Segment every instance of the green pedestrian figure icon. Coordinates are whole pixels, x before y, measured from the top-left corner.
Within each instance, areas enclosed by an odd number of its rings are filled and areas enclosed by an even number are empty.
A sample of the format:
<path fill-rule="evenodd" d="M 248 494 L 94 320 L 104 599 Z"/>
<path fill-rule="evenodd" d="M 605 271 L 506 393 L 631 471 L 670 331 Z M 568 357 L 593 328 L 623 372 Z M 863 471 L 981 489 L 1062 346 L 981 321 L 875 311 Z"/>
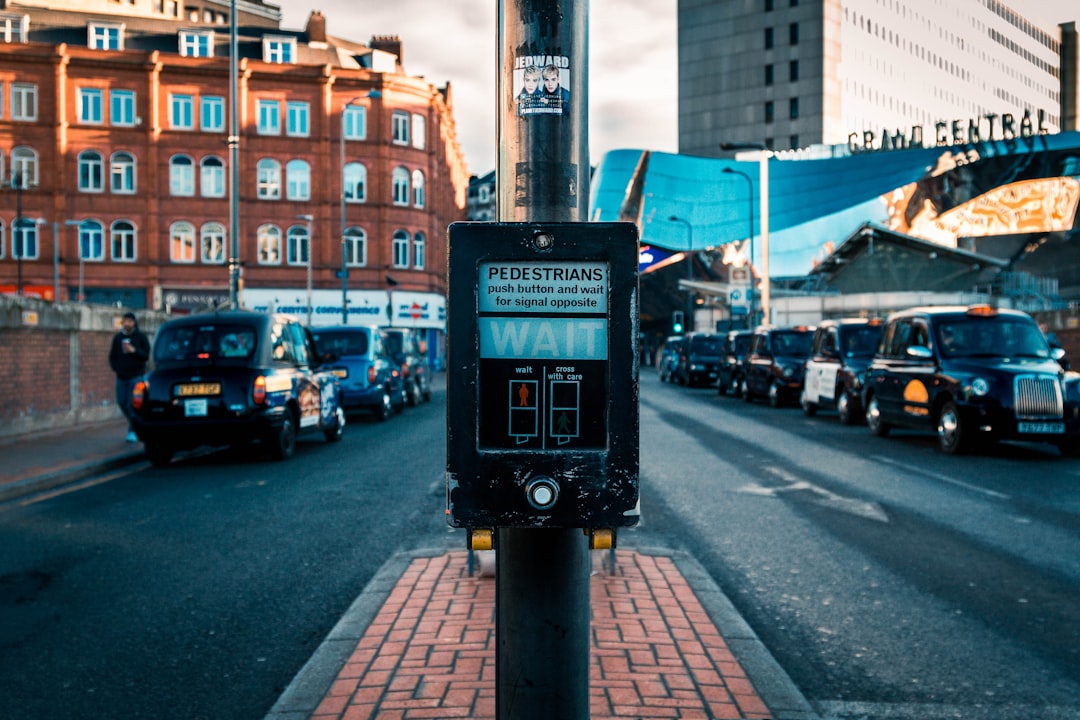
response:
<path fill-rule="evenodd" d="M 558 417 L 555 435 L 573 435 L 573 430 L 570 419 L 567 413 L 563 411 Z"/>

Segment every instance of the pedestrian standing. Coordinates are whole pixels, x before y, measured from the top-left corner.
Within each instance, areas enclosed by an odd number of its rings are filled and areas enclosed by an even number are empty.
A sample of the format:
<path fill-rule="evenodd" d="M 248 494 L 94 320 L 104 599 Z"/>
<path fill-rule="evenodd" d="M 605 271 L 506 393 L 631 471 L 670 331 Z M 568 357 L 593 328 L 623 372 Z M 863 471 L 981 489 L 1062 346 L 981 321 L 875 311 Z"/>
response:
<path fill-rule="evenodd" d="M 126 440 L 131 443 L 138 442 L 132 422 L 132 393 L 137 380 L 144 374 L 150 352 L 150 344 L 148 338 L 138 328 L 136 317 L 131 311 L 123 314 L 121 330 L 113 337 L 109 355 L 109 365 L 117 377 L 116 386 L 117 405 L 129 422 Z"/>

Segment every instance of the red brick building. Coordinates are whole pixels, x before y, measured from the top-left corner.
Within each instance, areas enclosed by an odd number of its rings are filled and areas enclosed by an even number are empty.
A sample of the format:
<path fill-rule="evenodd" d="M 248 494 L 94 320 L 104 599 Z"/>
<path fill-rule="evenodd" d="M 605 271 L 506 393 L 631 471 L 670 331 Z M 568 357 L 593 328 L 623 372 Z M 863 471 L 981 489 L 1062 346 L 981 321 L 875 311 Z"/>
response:
<path fill-rule="evenodd" d="M 68 0 L 75 10 L 63 11 L 64 0 L 0 1 L 0 291 L 39 295 L 88 302 L 184 311 L 227 300 L 231 241 L 229 2 L 188 3 L 163 0 Z M 247 294 L 262 295 L 257 304 L 293 304 L 306 290 L 310 247 L 312 285 L 324 305 L 321 322 L 341 321 L 342 263 L 346 264 L 349 306 L 381 305 L 380 324 L 389 324 L 397 314 L 390 306 L 404 299 L 411 311 L 400 316 L 419 327 L 439 328 L 445 312 L 445 226 L 465 217 L 468 172 L 456 137 L 451 90 L 405 74 L 400 38 L 378 35 L 365 45 L 328 35 L 326 18 L 314 11 L 303 31 L 282 30 L 277 6 L 244 1 L 238 14 L 238 142 L 237 231 L 243 303 Z"/>

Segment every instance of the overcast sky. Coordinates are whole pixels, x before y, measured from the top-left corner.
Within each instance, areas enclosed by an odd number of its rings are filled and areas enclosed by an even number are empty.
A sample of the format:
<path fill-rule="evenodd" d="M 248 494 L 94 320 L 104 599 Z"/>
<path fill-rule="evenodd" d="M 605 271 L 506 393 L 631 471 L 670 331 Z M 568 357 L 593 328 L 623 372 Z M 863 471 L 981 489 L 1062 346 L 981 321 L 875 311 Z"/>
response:
<path fill-rule="evenodd" d="M 326 17 L 330 34 L 365 43 L 374 35 L 401 35 L 405 70 L 411 75 L 422 75 L 439 87 L 451 82 L 458 135 L 471 173 L 481 175 L 495 169 L 495 99 L 498 32 L 496 13 L 500 0 L 314 0 L 269 0 L 281 5 L 284 28 L 303 29 L 311 9 L 320 9 Z M 589 145 L 592 162 L 597 163 L 607 151 L 620 148 L 643 148 L 677 153 L 677 67 L 676 0 L 590 0 L 589 91 Z M 1076 0 L 1012 0 L 1009 4 L 1027 18 L 1049 29 L 1061 21 L 1080 20 L 1080 3 Z"/>

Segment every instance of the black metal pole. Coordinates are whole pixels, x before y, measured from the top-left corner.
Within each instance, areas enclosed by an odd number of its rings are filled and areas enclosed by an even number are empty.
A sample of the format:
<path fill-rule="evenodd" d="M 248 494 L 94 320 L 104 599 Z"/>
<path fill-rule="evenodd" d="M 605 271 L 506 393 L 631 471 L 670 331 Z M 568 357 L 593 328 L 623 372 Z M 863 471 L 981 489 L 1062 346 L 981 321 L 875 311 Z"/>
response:
<path fill-rule="evenodd" d="M 21 199 L 24 175 L 20 172 L 13 176 L 13 181 L 15 185 L 16 199 L 16 212 L 13 237 L 13 251 L 15 255 L 17 267 L 17 296 L 23 296 L 22 265 L 22 258 L 25 251 L 25 238 L 22 217 Z"/>
<path fill-rule="evenodd" d="M 228 280 L 229 304 L 232 309 L 240 309 L 240 300 L 239 201 L 240 193 L 239 150 L 240 138 L 239 134 L 238 23 L 236 0 L 231 0 L 230 6 L 229 121 L 229 132 L 227 140 L 229 151 L 229 178 L 230 234 L 228 266 Z"/>
<path fill-rule="evenodd" d="M 498 156 L 497 171 L 498 215 L 501 222 L 538 222 L 583 221 L 587 216 L 589 170 L 587 132 L 587 0 L 499 0 Z M 587 539 L 580 528 L 546 529 L 499 528 L 496 537 L 496 715 L 499 720 L 589 719 L 589 592 L 590 560 Z"/>

